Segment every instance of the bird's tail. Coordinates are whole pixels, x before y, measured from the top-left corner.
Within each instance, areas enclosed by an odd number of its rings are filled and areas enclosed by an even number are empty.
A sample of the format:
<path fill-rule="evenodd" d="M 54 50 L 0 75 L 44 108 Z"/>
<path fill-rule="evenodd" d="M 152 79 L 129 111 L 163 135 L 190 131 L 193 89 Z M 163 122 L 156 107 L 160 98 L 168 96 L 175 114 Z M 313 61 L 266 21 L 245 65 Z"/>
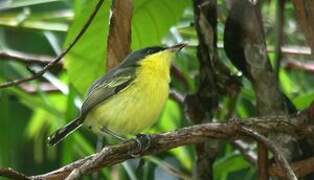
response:
<path fill-rule="evenodd" d="M 80 119 L 83 117 L 78 117 L 66 125 L 64 126 L 66 127 L 61 128 L 56 131 L 51 135 L 48 138 L 48 143 L 50 146 L 54 146 L 55 145 L 61 141 L 74 131 L 79 128 L 82 124 L 82 120 Z"/>

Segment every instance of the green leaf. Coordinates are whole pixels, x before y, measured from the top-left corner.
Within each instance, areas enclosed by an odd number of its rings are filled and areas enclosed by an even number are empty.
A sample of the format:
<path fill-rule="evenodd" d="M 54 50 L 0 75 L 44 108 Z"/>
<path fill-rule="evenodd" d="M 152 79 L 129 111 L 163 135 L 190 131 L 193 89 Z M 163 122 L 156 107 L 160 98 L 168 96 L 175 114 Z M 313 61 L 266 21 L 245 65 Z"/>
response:
<path fill-rule="evenodd" d="M 28 151 L 25 148 L 23 143 L 25 139 L 23 135 L 21 134 L 25 129 L 26 124 L 28 119 L 30 115 L 29 109 L 20 102 L 21 101 L 16 100 L 16 96 L 12 96 L 8 91 L 8 89 L 2 89 L 0 92 L 0 125 L 1 129 L 0 134 L 0 166 L 3 167 L 11 167 L 15 168 L 17 164 L 16 163 L 17 159 L 21 158 L 18 153 L 20 152 L 21 148 L 26 152 Z"/>
<path fill-rule="evenodd" d="M 279 72 L 280 82 L 282 88 L 285 94 L 289 94 L 288 95 L 294 92 L 296 92 L 300 89 L 296 86 L 295 87 L 296 82 L 293 81 L 293 80 L 285 70 L 281 69 Z"/>
<path fill-rule="evenodd" d="M 187 148 L 188 147 L 179 147 L 177 148 L 171 149 L 169 152 L 174 155 L 181 164 L 183 168 L 184 167 L 186 169 L 192 170 L 193 165 L 193 161 L 192 157 L 189 152 Z"/>
<path fill-rule="evenodd" d="M 12 146 L 12 144 L 10 140 L 10 116 L 9 99 L 8 94 L 3 91 L 4 92 L 0 92 L 0 106 L 3 108 L 0 108 L 0 114 L 1 122 L 0 124 L 3 129 L 2 129 L 0 138 L 0 142 L 2 147 L 0 150 L 0 165 L 2 166 L 6 166 L 10 165 L 10 155 L 9 157 L 10 151 L 10 146 Z"/>
<path fill-rule="evenodd" d="M 216 161 L 214 165 L 215 178 L 213 179 L 225 179 L 222 177 L 227 177 L 228 175 L 229 174 L 233 172 L 238 171 L 249 168 L 251 165 L 239 154 L 237 154 L 233 153 L 235 154 L 230 154 Z"/>
<path fill-rule="evenodd" d="M 62 118 L 63 116 L 61 112 L 57 109 L 55 104 L 48 104 L 41 98 L 40 97 L 31 95 L 20 90 L 16 88 L 13 88 L 8 90 L 8 93 L 15 95 L 19 97 L 20 97 L 21 104 L 22 103 L 28 107 L 32 109 L 34 109 L 39 108 L 44 110 L 51 115 L 52 115 L 57 118 Z"/>
<path fill-rule="evenodd" d="M 296 107 L 301 110 L 302 109 L 304 109 L 310 106 L 310 105 L 314 100 L 314 93 L 312 92 L 313 93 L 309 93 L 303 94 L 293 99 L 293 102 Z"/>
<path fill-rule="evenodd" d="M 36 109 L 35 109 L 31 119 L 30 120 L 26 129 L 26 136 L 30 138 L 36 138 L 36 136 L 38 136 L 42 135 L 41 131 L 45 125 L 47 121 L 47 114 L 49 118 L 49 114 L 45 111 L 42 109 L 38 108 Z"/>
<path fill-rule="evenodd" d="M 106 46 L 108 26 L 109 12 L 109 8 L 111 4 L 111 1 L 105 1 L 85 33 L 65 58 L 65 66 L 68 70 L 69 76 L 70 81 L 73 85 L 81 94 L 85 94 L 86 91 L 92 82 L 105 72 L 105 68 Z M 66 46 L 71 42 L 81 30 L 83 26 L 94 10 L 95 6 L 98 1 L 88 1 L 84 7 L 84 9 L 75 15 L 74 21 L 69 30 L 66 40 Z"/>
<path fill-rule="evenodd" d="M 137 49 L 149 46 L 155 45 L 159 45 L 162 39 L 166 36 L 169 31 L 170 27 L 175 25 L 179 21 L 182 16 L 184 9 L 190 5 L 191 1 L 173 0 L 172 1 L 166 0 L 134 0 L 134 13 L 132 21 L 132 48 Z"/>
<path fill-rule="evenodd" d="M 62 0 L 5 0 L 1 2 L 0 3 L 0 10 L 5 9 L 15 8 L 28 6 L 40 4 L 55 2 L 60 1 L 64 1 Z"/>
<path fill-rule="evenodd" d="M 180 121 L 182 118 L 181 112 L 180 108 L 178 104 L 172 100 L 168 100 L 163 111 L 159 120 L 158 121 L 157 127 L 155 132 L 159 132 L 162 131 L 164 132 L 173 130 L 179 127 Z"/>
<path fill-rule="evenodd" d="M 106 56 L 109 12 L 110 1 L 105 1 L 105 5 L 100 10 L 87 31 L 82 38 L 65 58 L 66 66 L 68 70 L 70 81 L 77 90 L 82 94 L 84 94 L 93 81 L 105 73 Z M 134 13 L 132 21 L 132 48 L 135 49 L 153 45 L 157 45 L 161 43 L 163 37 L 165 37 L 169 31 L 169 28 L 177 23 L 182 15 L 183 11 L 190 3 L 189 1 L 184 1 L 176 0 L 172 1 L 162 0 L 136 0 L 134 3 Z M 77 14 L 67 36 L 66 43 L 67 44 L 73 40 L 75 36 L 81 29 L 95 7 L 96 1 L 88 1 L 86 4 L 84 9 Z"/>

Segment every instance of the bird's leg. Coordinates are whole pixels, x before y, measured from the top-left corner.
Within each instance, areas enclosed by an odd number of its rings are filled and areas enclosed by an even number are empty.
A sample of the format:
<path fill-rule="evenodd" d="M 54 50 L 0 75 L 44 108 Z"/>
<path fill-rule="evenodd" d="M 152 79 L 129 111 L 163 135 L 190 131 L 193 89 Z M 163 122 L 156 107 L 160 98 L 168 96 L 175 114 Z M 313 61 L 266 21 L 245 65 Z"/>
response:
<path fill-rule="evenodd" d="M 152 140 L 152 137 L 150 135 L 144 134 L 137 134 L 136 137 L 136 139 L 135 139 L 138 144 L 138 146 L 141 151 L 145 151 L 150 148 Z"/>
<path fill-rule="evenodd" d="M 96 152 L 100 152 L 103 146 L 104 135 L 103 134 L 99 134 L 97 137 L 96 150 Z"/>
<path fill-rule="evenodd" d="M 137 157 L 143 152 L 150 148 L 151 144 L 151 137 L 150 135 L 142 134 L 137 134 L 134 140 L 136 143 L 138 148 L 138 152 L 133 153 L 133 152 L 129 154 L 133 157 Z M 128 140 L 127 139 L 127 138 L 117 134 L 109 129 L 104 127 L 103 127 L 100 129 L 101 133 L 108 134 L 114 137 L 119 140 L 124 141 Z"/>
<path fill-rule="evenodd" d="M 142 153 L 148 149 L 149 149 L 151 145 L 152 139 L 150 135 L 142 134 L 137 134 L 135 138 L 134 139 L 137 144 L 139 150 L 137 150 L 139 151 L 130 155 L 133 157 L 137 157 Z"/>
<path fill-rule="evenodd" d="M 108 129 L 109 128 L 102 127 L 100 130 L 101 132 L 107 135 L 109 134 L 110 135 L 121 141 L 126 141 L 127 139 L 127 138 L 117 134 L 114 132 Z"/>
<path fill-rule="evenodd" d="M 102 134 L 98 134 L 97 136 L 96 151 L 97 153 L 101 151 L 103 147 L 103 145 L 104 135 Z M 99 171 L 97 171 L 92 174 L 92 178 L 93 180 L 98 179 L 99 179 Z"/>

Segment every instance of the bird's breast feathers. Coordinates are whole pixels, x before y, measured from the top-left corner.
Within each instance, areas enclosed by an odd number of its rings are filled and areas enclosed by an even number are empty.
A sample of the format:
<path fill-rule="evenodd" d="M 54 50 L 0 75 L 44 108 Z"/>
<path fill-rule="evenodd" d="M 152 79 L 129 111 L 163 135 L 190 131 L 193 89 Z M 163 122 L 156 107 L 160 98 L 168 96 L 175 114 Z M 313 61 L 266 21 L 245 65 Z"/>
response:
<path fill-rule="evenodd" d="M 170 79 L 169 75 L 170 67 L 170 57 L 159 57 L 168 55 L 163 54 L 158 57 L 151 56 L 151 59 L 147 59 L 140 64 L 136 71 L 136 77 L 132 83 L 118 93 L 98 105 L 89 112 L 84 123 L 94 131 L 99 132 L 102 127 L 106 128 L 119 134 L 133 134 L 138 133 L 154 124 L 162 110 L 168 97 L 169 91 L 169 83 Z"/>

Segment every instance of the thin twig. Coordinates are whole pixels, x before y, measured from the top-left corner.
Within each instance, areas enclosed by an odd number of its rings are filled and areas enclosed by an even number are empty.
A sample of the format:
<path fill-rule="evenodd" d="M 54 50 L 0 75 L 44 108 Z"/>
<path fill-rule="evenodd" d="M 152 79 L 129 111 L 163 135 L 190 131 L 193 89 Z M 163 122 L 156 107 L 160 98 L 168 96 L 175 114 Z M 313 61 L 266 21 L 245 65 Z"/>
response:
<path fill-rule="evenodd" d="M 266 147 L 272 151 L 275 159 L 280 166 L 285 172 L 286 178 L 289 180 L 297 180 L 297 178 L 295 174 L 291 168 L 288 162 L 282 153 L 276 145 L 271 141 L 264 136 L 259 133 L 258 132 L 244 126 L 242 126 L 239 130 L 250 137 L 254 138 L 257 141 L 263 143 Z"/>
<path fill-rule="evenodd" d="M 256 153 L 253 152 L 250 148 L 249 144 L 247 144 L 241 140 L 236 140 L 231 143 L 236 149 L 240 151 L 240 152 L 244 157 L 247 160 L 251 163 L 255 165 L 257 164 L 257 157 Z"/>
<path fill-rule="evenodd" d="M 54 60 L 54 58 L 46 55 L 38 55 L 21 52 L 13 50 L 7 50 L 3 51 L 0 51 L 0 59 L 3 60 L 10 60 L 27 64 L 33 64 L 46 65 Z"/>
<path fill-rule="evenodd" d="M 29 84 L 20 84 L 19 87 L 20 88 L 27 93 L 34 94 L 38 92 L 38 91 L 47 92 L 45 93 L 55 92 L 59 92 L 60 90 L 52 84 L 47 82 L 42 82 L 44 83 L 41 83 L 37 86 Z"/>
<path fill-rule="evenodd" d="M 307 47 L 301 46 L 282 46 L 281 49 L 282 53 L 288 55 L 306 55 L 310 56 L 311 54 L 311 48 L 306 46 Z M 274 51 L 273 49 L 269 49 L 269 52 L 273 52 Z"/>
<path fill-rule="evenodd" d="M 86 174 L 87 171 L 93 168 L 94 168 L 95 164 L 97 165 L 101 163 L 104 157 L 106 157 L 110 155 L 111 152 L 112 154 L 112 149 L 108 147 L 104 147 L 103 149 L 92 158 L 89 160 L 88 160 L 83 164 L 79 167 L 72 170 L 72 171 L 69 175 L 65 180 L 74 180 L 79 178 L 82 174 Z"/>
<path fill-rule="evenodd" d="M 9 168 L 3 168 L 5 169 L 0 169 L 0 176 L 12 179 L 21 180 L 28 180 L 31 178 L 29 178 L 25 175 L 21 173 L 16 171 L 16 170 Z"/>
<path fill-rule="evenodd" d="M 74 40 L 57 58 L 50 62 L 41 70 L 32 75 L 32 76 L 7 82 L 0 84 L 0 88 L 4 88 L 13 86 L 29 81 L 36 79 L 42 76 L 46 71 L 50 69 L 58 63 L 72 48 L 78 41 L 86 31 L 89 26 L 100 8 L 104 1 L 105 0 L 99 0 L 94 10 L 87 21 L 84 25 L 82 29 L 79 33 L 75 38 Z"/>
<path fill-rule="evenodd" d="M 171 88 L 170 94 L 170 98 L 177 102 L 178 104 L 183 105 L 184 105 L 185 96 L 176 90 L 172 89 Z"/>
<path fill-rule="evenodd" d="M 314 63 L 309 61 L 310 62 L 305 62 L 294 60 L 287 60 L 284 64 L 284 68 L 290 70 L 299 70 L 310 73 L 314 73 Z"/>
<path fill-rule="evenodd" d="M 314 157 L 311 157 L 304 160 L 302 160 L 291 163 L 291 166 L 295 173 L 298 177 L 302 177 L 314 172 L 314 165 L 313 167 L 314 161 Z M 273 164 L 270 168 L 269 170 L 269 174 L 272 176 L 283 177 L 285 177 L 285 174 L 281 167 L 277 164 Z"/>

